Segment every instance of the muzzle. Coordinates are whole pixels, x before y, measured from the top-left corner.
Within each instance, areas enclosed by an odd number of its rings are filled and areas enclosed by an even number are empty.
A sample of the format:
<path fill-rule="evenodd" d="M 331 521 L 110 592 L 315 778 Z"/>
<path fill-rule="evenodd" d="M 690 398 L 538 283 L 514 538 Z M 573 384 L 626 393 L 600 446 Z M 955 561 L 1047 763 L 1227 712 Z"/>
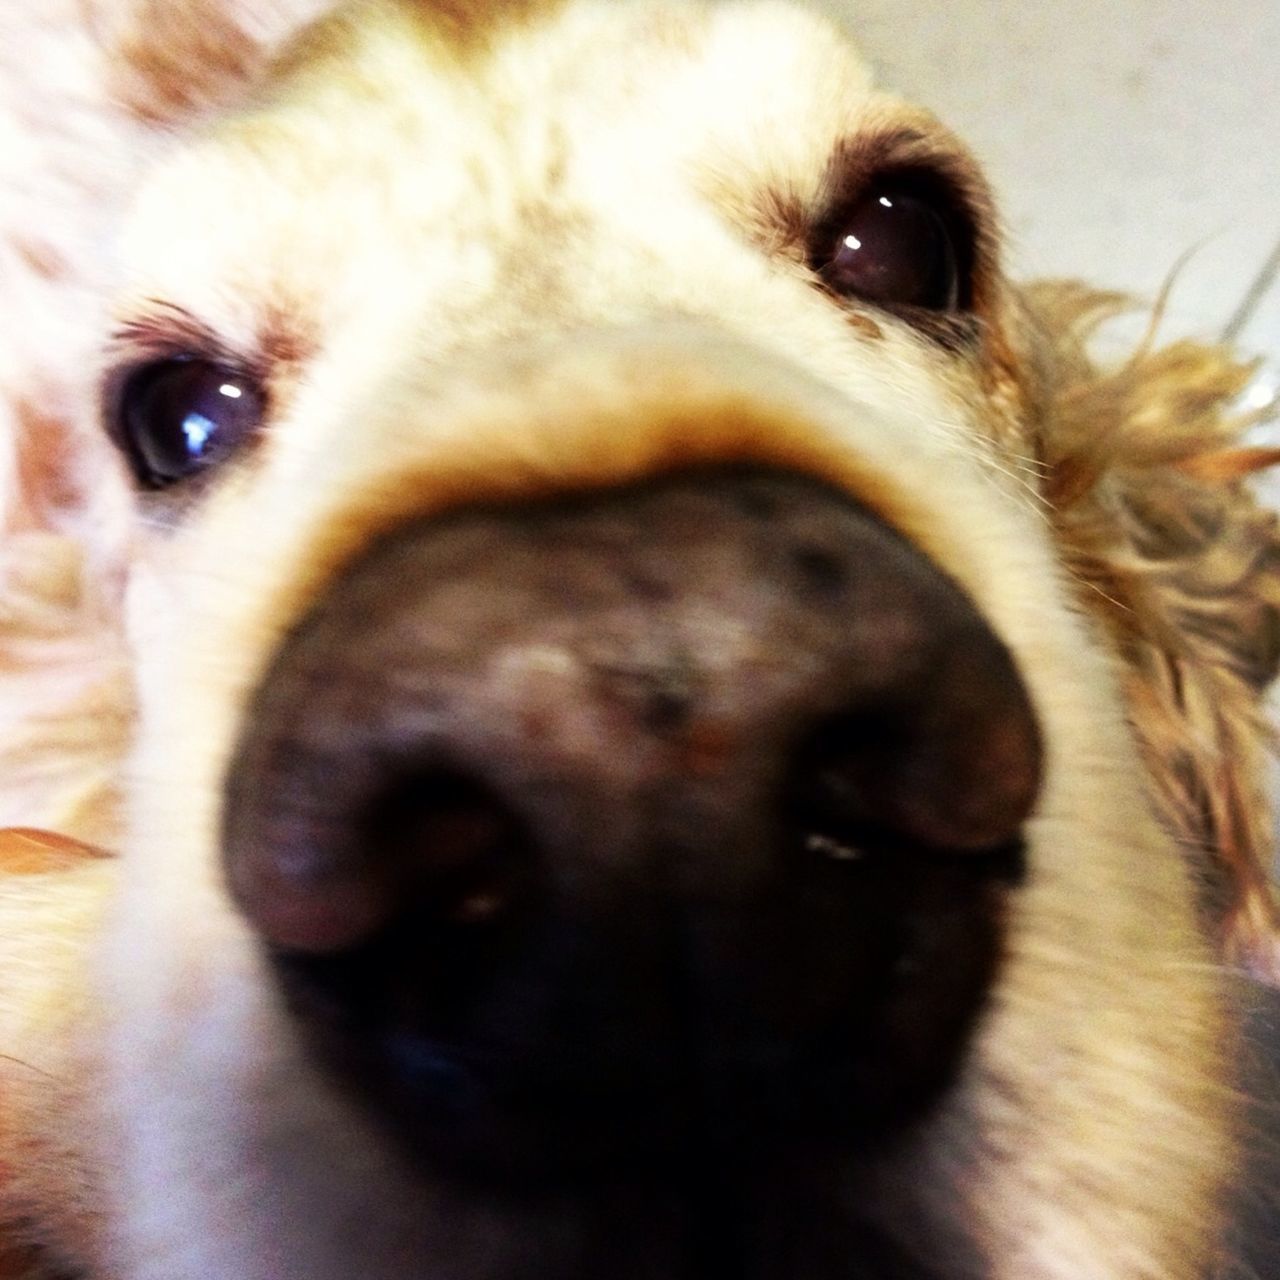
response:
<path fill-rule="evenodd" d="M 224 863 L 235 900 L 261 938 L 310 1052 L 431 1170 L 537 1186 L 643 1167 L 732 1167 L 796 1151 L 859 1152 L 917 1117 L 953 1078 L 1000 961 L 1003 901 L 1023 870 L 1020 834 L 1038 793 L 1041 753 L 1036 717 L 1011 655 L 960 589 L 905 539 L 846 495 L 799 475 L 736 467 L 684 472 L 630 487 L 410 522 L 376 543 L 338 577 L 277 652 L 247 718 L 226 785 Z"/>

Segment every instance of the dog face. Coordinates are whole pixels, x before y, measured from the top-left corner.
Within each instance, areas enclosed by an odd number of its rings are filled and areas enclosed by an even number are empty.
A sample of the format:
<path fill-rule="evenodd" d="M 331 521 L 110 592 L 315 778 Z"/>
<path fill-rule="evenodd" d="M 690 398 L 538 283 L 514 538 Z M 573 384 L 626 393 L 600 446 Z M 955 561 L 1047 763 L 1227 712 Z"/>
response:
<path fill-rule="evenodd" d="M 1208 1265 L 1231 1138 L 1222 1096 L 1223 1005 L 1133 690 L 1136 648 L 1094 593 L 1087 518 L 1070 526 L 1058 356 L 1035 304 L 1002 280 L 993 205 L 973 159 L 932 118 L 875 91 L 857 55 L 826 25 L 786 8 L 510 3 L 488 12 L 391 0 L 339 11 L 293 45 L 253 102 L 170 160 L 139 197 L 107 360 L 102 416 L 140 491 L 126 613 L 137 700 L 121 878 L 100 943 L 101 1079 L 82 1163 L 97 1186 L 89 1269 L 132 1279 L 645 1277 L 1197 1277 Z"/>

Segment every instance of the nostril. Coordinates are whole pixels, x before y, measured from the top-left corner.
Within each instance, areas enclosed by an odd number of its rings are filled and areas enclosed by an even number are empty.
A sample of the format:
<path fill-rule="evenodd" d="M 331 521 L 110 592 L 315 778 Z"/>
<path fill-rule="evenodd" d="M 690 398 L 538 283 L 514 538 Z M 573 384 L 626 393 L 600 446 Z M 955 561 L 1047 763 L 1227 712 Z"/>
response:
<path fill-rule="evenodd" d="M 542 901 L 544 862 L 523 818 L 485 780 L 464 770 L 383 761 L 378 781 L 343 785 L 334 772 L 330 787 L 310 804 L 346 809 L 347 821 L 314 823 L 306 860 L 331 869 L 326 876 L 301 876 L 295 884 L 265 881 L 261 891 L 237 896 L 265 939 L 284 997 L 312 1053 L 376 1109 L 388 1108 L 442 1159 L 490 1141 L 492 1093 L 502 1072 L 488 1065 L 490 1020 L 506 1018 L 503 980 Z M 345 916 L 347 929 L 273 929 L 274 920 L 297 918 L 296 904 L 321 896 L 324 908 L 310 908 L 321 919 Z M 277 868 L 288 865 L 287 851 L 271 847 L 269 826 L 253 833 L 256 860 Z M 281 901 L 294 904 L 292 916 L 278 916 Z M 352 911 L 352 903 L 377 905 Z"/>
<path fill-rule="evenodd" d="M 524 824 L 490 788 L 458 771 L 435 769 L 404 774 L 379 788 L 355 821 L 355 838 L 368 864 L 390 875 L 401 891 L 399 896 L 416 902 L 423 915 L 447 924 L 479 924 L 495 920 L 513 906 L 528 875 L 535 855 Z"/>
<path fill-rule="evenodd" d="M 488 784 L 463 770 L 366 759 L 359 768 L 339 749 L 337 757 L 276 743 L 269 768 L 237 774 L 226 834 L 232 892 L 272 950 L 320 956 L 360 948 L 408 918 L 427 931 L 491 925 L 507 915 L 532 882 L 537 853 L 524 821 Z"/>
<path fill-rule="evenodd" d="M 866 710 L 830 718 L 809 734 L 797 753 L 787 800 L 788 818 L 799 834 L 805 847 L 845 861 L 860 854 L 867 843 L 882 844 L 886 840 L 939 846 L 947 842 L 928 838 L 924 810 L 931 802 L 903 778 L 912 772 L 912 757 L 921 750 L 899 715 Z"/>
<path fill-rule="evenodd" d="M 931 677 L 898 692 L 888 705 L 864 707 L 828 718 L 807 736 L 796 754 L 789 795 L 789 819 L 802 833 L 805 846 L 849 858 L 864 838 L 914 844 L 937 851 L 991 852 L 1017 842 L 1037 798 L 1041 768 L 1041 747 L 1038 724 L 1023 685 L 1009 657 L 989 632 L 939 658 Z"/>

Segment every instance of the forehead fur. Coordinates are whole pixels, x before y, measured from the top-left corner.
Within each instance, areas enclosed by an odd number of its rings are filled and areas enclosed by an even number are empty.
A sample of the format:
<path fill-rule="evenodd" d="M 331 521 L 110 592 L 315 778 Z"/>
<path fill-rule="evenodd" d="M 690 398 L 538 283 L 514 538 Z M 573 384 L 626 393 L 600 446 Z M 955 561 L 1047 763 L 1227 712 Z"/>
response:
<path fill-rule="evenodd" d="M 352 0 L 331 6 L 326 17 L 303 28 L 273 62 L 271 77 L 276 83 L 307 78 L 316 73 L 327 76 L 349 59 L 352 49 L 360 46 L 362 32 L 378 28 L 395 29 L 401 38 L 420 52 L 432 51 L 444 63 L 459 62 L 470 65 L 506 36 L 528 28 L 539 20 L 549 21 L 566 0 L 491 0 L 473 5 L 464 0 Z"/>
<path fill-rule="evenodd" d="M 169 120 L 193 109 L 219 105 L 236 83 L 255 76 L 290 32 L 336 8 L 333 0 L 273 0 L 272 4 L 240 0 L 82 0 L 97 41 L 108 54 L 113 95 L 136 114 L 146 119 Z M 562 0 L 403 0 L 436 39 L 461 49 L 481 42 L 499 30 L 555 8 Z"/>
<path fill-rule="evenodd" d="M 486 242 L 516 243 L 531 216 L 567 224 L 603 208 L 616 231 L 656 241 L 643 225 L 666 226 L 669 212 L 687 215 L 697 170 L 723 196 L 769 184 L 809 193 L 820 183 L 837 140 L 897 120 L 902 108 L 872 94 L 869 76 L 857 53 L 821 20 L 784 6 L 670 7 L 618 0 L 607 12 L 588 4 L 512 0 L 495 8 L 520 21 L 492 21 L 475 56 L 460 58 L 445 35 L 458 29 L 422 0 L 367 0 L 340 10 L 304 34 L 283 56 L 254 104 L 162 169 L 144 193 L 124 250 L 136 296 L 168 298 L 224 327 L 231 339 L 257 337 L 243 312 L 269 294 L 280 309 L 309 313 L 313 295 L 323 295 L 344 315 L 369 296 L 367 273 L 349 270 L 353 261 L 393 257 L 391 276 L 420 297 L 486 274 Z M 331 213 L 322 221 L 306 216 L 317 200 Z M 402 269 L 407 251 L 415 258 L 411 280 Z M 357 296 L 338 301 L 348 278 Z"/>
<path fill-rule="evenodd" d="M 607 8 L 581 0 L 501 0 L 471 5 L 462 0 L 359 0 L 335 8 L 327 19 L 309 26 L 276 61 L 266 101 L 344 92 L 367 97 L 376 84 L 404 115 L 412 114 L 420 86 L 396 74 L 413 60 L 419 73 L 469 91 L 468 109 L 492 119 L 516 102 L 538 116 L 579 105 L 583 114 L 615 125 L 621 107 L 643 105 L 650 126 L 662 105 L 679 98 L 678 120 L 683 129 L 696 120 L 701 130 L 724 130 L 732 120 L 750 131 L 755 151 L 772 151 L 773 139 L 759 131 L 780 118 L 801 135 L 829 120 L 813 117 L 816 104 L 825 103 L 829 112 L 870 92 L 870 77 L 857 51 L 828 22 L 788 4 L 750 3 L 730 5 L 653 3 L 648 0 L 614 0 Z"/>
<path fill-rule="evenodd" d="M 400 6 L 414 14 L 434 31 L 437 37 L 463 47 L 493 38 L 504 28 L 525 23 L 549 15 L 564 4 L 564 0 L 444 0 L 395 0 Z"/>

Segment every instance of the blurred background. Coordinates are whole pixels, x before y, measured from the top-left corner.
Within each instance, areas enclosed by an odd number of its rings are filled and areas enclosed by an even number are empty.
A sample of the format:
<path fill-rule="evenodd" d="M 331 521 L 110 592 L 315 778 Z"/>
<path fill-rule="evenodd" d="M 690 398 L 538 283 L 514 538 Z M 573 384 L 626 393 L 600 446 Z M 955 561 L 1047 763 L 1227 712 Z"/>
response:
<path fill-rule="evenodd" d="M 1221 0 L 1211 7 L 1194 0 L 1077 0 L 1043 5 L 1023 0 L 815 0 L 853 33 L 886 84 L 931 107 L 973 147 L 996 185 L 1009 233 L 1008 265 L 1015 276 L 1071 275 L 1153 299 L 1181 257 L 1189 252 L 1169 304 L 1168 332 L 1231 338 L 1272 361 L 1251 394 L 1259 401 L 1276 396 L 1280 373 L 1280 4 L 1275 0 Z"/>

